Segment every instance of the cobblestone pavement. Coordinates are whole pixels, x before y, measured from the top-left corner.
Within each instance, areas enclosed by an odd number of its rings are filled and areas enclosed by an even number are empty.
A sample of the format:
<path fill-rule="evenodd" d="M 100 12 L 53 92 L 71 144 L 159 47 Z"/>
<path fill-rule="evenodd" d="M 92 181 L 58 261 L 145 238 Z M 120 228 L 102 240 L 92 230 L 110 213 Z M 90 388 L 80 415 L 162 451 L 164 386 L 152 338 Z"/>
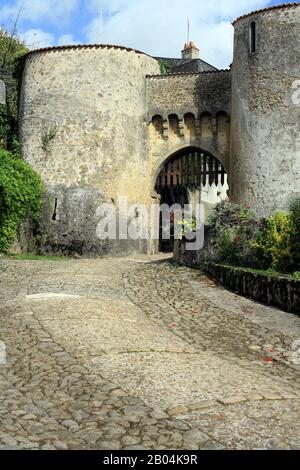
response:
<path fill-rule="evenodd" d="M 293 364 L 291 350 L 292 341 L 300 338 L 300 318 L 241 298 L 214 285 L 207 277 L 189 269 L 175 266 L 163 258 L 159 259 L 137 258 L 133 259 L 73 260 L 58 262 L 0 260 L 0 340 L 6 344 L 7 360 L 0 368 L 0 449 L 274 449 L 300 449 L 300 367 Z"/>

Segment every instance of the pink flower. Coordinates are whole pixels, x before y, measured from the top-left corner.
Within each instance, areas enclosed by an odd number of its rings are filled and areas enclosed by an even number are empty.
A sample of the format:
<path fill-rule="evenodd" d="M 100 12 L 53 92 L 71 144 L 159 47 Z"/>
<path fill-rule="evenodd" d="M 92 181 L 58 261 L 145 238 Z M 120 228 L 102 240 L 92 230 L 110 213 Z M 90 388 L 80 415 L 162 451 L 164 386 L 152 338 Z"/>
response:
<path fill-rule="evenodd" d="M 269 357 L 267 357 L 262 360 L 266 363 L 273 363 L 273 359 Z"/>

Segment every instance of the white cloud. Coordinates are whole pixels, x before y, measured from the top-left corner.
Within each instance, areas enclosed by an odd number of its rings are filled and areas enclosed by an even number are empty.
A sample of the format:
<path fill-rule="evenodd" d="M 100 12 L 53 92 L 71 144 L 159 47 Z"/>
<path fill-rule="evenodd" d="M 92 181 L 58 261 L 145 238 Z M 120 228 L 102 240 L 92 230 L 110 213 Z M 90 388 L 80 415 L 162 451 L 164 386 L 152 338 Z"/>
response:
<path fill-rule="evenodd" d="M 157 56 L 169 56 L 179 57 L 183 45 L 186 40 L 187 28 L 187 16 L 191 18 L 191 37 L 197 44 L 200 49 L 202 59 L 219 67 L 226 67 L 232 62 L 233 36 L 233 29 L 230 23 L 234 19 L 243 14 L 259 8 L 263 8 L 269 4 L 269 0 L 242 0 L 238 2 L 234 0 L 138 0 L 102 0 L 102 4 L 105 10 L 105 16 L 102 39 L 103 43 L 118 44 L 135 48 Z M 90 0 L 89 7 L 93 9 L 95 17 L 87 27 L 85 32 L 87 41 L 92 43 L 100 41 L 100 16 L 101 0 Z"/>
<path fill-rule="evenodd" d="M 21 9 L 20 22 L 25 20 L 33 23 L 35 22 L 44 20 L 48 22 L 63 24 L 70 19 L 71 15 L 79 5 L 79 0 L 16 0 L 7 5 L 3 6 L 0 10 L 0 14 L 1 22 L 12 22 L 16 19 L 19 12 Z"/>
<path fill-rule="evenodd" d="M 66 34 L 61 36 L 60 36 L 57 41 L 56 40 L 57 45 L 69 45 L 78 44 L 78 43 L 72 34 Z"/>
<path fill-rule="evenodd" d="M 32 49 L 41 48 L 52 46 L 55 42 L 55 37 L 50 33 L 44 31 L 40 29 L 30 29 L 20 35 L 22 40 L 24 41 L 28 48 Z"/>

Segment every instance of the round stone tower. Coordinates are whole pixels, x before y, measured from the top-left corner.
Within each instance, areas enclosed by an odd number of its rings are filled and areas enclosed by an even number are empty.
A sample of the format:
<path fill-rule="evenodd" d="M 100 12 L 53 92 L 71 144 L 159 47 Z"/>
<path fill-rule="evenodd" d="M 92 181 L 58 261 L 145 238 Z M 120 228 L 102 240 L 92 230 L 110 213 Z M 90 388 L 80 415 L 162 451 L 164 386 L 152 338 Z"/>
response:
<path fill-rule="evenodd" d="M 66 46 L 33 51 L 27 57 L 25 67 L 21 97 L 20 124 L 20 135 L 24 157 L 42 177 L 51 195 L 48 210 L 43 214 L 48 250 L 69 254 L 73 252 L 84 253 L 130 252 L 125 241 L 121 249 L 117 242 L 104 243 L 96 235 L 96 229 L 99 219 L 97 208 L 101 202 L 114 204 L 117 209 L 119 195 L 127 195 L 129 203 L 135 201 L 144 202 L 150 191 L 145 191 L 147 174 L 145 170 L 147 129 L 146 74 L 159 74 L 159 64 L 153 58 L 135 50 L 117 46 Z"/>
<path fill-rule="evenodd" d="M 235 21 L 234 59 L 232 69 L 231 155 L 230 169 L 231 195 L 233 200 L 253 206 L 258 215 L 266 215 L 275 210 L 287 210 L 291 197 L 300 194 L 300 41 L 300 3 L 293 3 L 254 12 Z"/>

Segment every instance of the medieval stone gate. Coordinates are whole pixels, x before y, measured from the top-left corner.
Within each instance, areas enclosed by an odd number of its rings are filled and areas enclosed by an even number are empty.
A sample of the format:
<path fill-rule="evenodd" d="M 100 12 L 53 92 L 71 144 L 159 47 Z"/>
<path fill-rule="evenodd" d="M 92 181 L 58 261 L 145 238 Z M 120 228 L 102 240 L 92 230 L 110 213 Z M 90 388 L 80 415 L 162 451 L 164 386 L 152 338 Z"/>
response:
<path fill-rule="evenodd" d="M 227 199 L 228 185 L 228 181 L 226 172 L 222 164 L 213 156 L 196 148 L 187 148 L 178 152 L 167 160 L 163 166 L 156 180 L 155 189 L 156 193 L 160 195 L 160 204 L 166 204 L 171 207 L 175 204 L 179 205 L 183 208 L 185 204 L 189 204 L 193 207 L 200 203 L 204 205 L 204 213 L 206 220 L 211 210 L 215 205 L 223 200 Z M 172 240 L 162 240 L 163 227 L 161 225 L 160 230 L 160 247 L 161 251 L 172 251 Z"/>

